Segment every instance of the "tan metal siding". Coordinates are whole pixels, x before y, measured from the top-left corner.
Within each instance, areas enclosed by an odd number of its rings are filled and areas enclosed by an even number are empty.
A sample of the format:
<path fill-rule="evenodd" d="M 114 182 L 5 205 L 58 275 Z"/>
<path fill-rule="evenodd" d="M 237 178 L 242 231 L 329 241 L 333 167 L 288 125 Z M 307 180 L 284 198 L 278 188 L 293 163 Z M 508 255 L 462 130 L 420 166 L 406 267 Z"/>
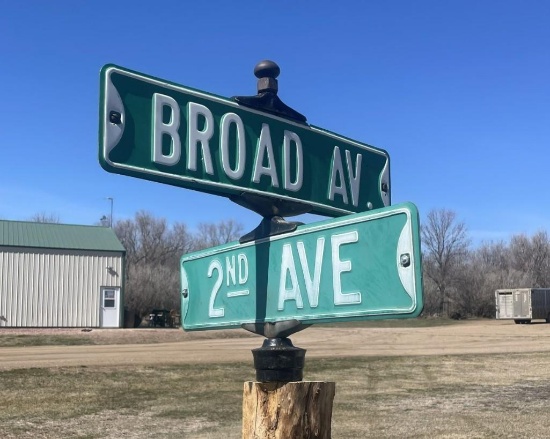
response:
<path fill-rule="evenodd" d="M 19 249 L 0 247 L 0 313 L 7 321 L 0 320 L 0 326 L 27 327 L 99 327 L 100 290 L 103 286 L 122 287 L 122 255 L 110 252 L 91 252 L 64 250 Z M 113 267 L 115 274 L 110 273 L 106 267 Z"/>

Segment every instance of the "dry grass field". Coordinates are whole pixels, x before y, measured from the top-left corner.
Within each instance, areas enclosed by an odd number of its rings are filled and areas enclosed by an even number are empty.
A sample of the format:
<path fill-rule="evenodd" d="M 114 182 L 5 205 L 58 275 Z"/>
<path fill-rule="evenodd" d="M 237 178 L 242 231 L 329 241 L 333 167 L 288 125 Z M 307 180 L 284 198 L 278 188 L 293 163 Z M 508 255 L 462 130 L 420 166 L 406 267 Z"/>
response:
<path fill-rule="evenodd" d="M 3 438 L 240 438 L 243 381 L 255 380 L 250 350 L 260 346 L 262 338 L 239 330 L 186 333 L 177 329 L 93 330 L 16 330 L 1 328 L 0 333 L 0 430 Z M 550 325 L 540 324 L 524 325 L 489 320 L 452 322 L 382 322 L 361 325 L 312 327 L 291 337 L 295 345 L 307 349 L 305 379 L 313 381 L 335 381 L 336 387 L 332 427 L 333 438 L 548 438 L 550 434 Z"/>

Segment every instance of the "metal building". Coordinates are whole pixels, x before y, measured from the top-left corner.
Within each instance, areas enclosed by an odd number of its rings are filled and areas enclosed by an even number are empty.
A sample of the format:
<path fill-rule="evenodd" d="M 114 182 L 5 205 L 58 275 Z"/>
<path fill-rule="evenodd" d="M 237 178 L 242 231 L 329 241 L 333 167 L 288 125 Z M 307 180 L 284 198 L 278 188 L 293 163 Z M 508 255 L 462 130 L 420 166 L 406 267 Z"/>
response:
<path fill-rule="evenodd" d="M 124 319 L 124 264 L 125 250 L 112 229 L 105 227 L 12 221 L 0 220 L 0 327 L 122 327 Z"/>

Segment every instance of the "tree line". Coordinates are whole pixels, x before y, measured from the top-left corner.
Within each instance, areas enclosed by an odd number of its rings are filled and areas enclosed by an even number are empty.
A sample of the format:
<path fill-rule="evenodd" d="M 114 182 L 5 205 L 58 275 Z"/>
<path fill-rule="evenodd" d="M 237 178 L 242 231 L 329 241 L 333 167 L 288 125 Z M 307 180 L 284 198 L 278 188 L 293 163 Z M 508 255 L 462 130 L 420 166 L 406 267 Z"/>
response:
<path fill-rule="evenodd" d="M 473 248 L 464 222 L 458 220 L 455 211 L 442 209 L 430 211 L 421 226 L 424 290 L 424 315 L 450 316 L 455 318 L 478 317 L 495 317 L 495 289 L 550 287 L 550 242 L 547 231 L 542 230 L 529 237 L 524 234 L 513 235 L 508 242 L 487 242 Z"/>
<path fill-rule="evenodd" d="M 185 224 L 179 222 L 169 225 L 165 219 L 157 218 L 145 211 L 139 211 L 134 218 L 115 222 L 113 230 L 126 250 L 126 268 L 125 305 L 142 318 L 155 308 L 171 310 L 180 308 L 180 258 L 185 254 L 237 240 L 242 234 L 243 226 L 232 219 L 214 223 L 200 223 L 196 232 L 191 232 Z"/>
<path fill-rule="evenodd" d="M 459 220 L 455 211 L 445 209 L 431 210 L 421 224 L 421 237 L 424 292 L 424 316 L 447 316 L 455 318 L 480 317 L 495 317 L 495 290 L 503 288 L 521 288 L 550 287 L 550 240 L 547 232 L 542 230 L 531 236 L 520 234 L 512 236 L 509 241 L 489 242 L 473 247 L 465 223 Z M 138 211 L 134 218 L 118 221 L 113 226 L 114 231 L 126 250 L 125 305 L 142 317 L 146 315 L 154 308 L 180 309 L 180 257 L 185 254 L 237 240 L 243 233 L 243 225 L 233 220 L 226 220 L 215 223 L 201 223 L 194 233 L 182 222 L 169 225 L 165 219 L 154 217 L 150 212 Z M 39 222 L 60 222 L 57 216 L 40 213 L 30 219 Z M 109 222 L 103 222 L 102 226 L 108 226 Z"/>
<path fill-rule="evenodd" d="M 421 226 L 424 290 L 424 316 L 447 316 L 455 318 L 478 317 L 495 317 L 495 290 L 501 288 L 550 287 L 550 241 L 546 231 L 541 231 L 530 237 L 523 234 L 514 235 L 508 242 L 488 242 L 473 248 L 465 223 L 459 220 L 453 210 L 440 209 L 429 212 Z M 183 254 L 237 240 L 243 233 L 243 226 L 231 220 L 199 225 L 198 232 L 191 234 L 184 224 L 177 223 L 169 227 L 164 219 L 157 219 L 146 212 L 139 212 L 134 219 L 117 222 L 113 228 L 126 249 L 127 270 L 126 301 L 128 306 L 144 314 L 154 307 L 174 308 L 179 309 L 180 298 L 179 261 Z"/>

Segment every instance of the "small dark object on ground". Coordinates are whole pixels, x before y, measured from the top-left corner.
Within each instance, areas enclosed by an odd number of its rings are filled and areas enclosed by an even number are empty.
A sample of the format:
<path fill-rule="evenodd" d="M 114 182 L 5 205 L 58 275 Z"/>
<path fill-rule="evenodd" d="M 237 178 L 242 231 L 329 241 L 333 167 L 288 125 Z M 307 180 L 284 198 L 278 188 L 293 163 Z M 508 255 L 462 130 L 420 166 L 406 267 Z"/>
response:
<path fill-rule="evenodd" d="M 454 320 L 460 320 L 465 318 L 460 312 L 456 311 L 450 314 L 450 318 Z"/>

